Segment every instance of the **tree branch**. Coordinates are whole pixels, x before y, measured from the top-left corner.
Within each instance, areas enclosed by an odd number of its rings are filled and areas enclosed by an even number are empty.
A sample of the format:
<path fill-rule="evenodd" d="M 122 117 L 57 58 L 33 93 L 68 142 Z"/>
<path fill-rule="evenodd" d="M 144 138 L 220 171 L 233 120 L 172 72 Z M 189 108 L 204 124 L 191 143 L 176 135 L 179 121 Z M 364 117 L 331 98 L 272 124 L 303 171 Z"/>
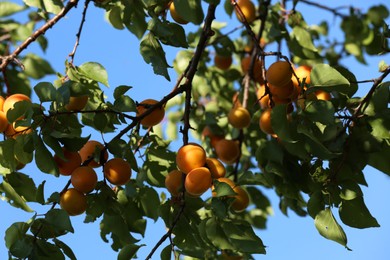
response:
<path fill-rule="evenodd" d="M 336 16 L 340 16 L 338 17 L 344 18 L 347 16 L 337 11 L 337 10 L 341 8 L 331 8 L 327 6 L 314 2 L 306 0 L 300 0 L 298 1 L 312 6 L 313 6 L 329 11 L 335 15 Z"/>

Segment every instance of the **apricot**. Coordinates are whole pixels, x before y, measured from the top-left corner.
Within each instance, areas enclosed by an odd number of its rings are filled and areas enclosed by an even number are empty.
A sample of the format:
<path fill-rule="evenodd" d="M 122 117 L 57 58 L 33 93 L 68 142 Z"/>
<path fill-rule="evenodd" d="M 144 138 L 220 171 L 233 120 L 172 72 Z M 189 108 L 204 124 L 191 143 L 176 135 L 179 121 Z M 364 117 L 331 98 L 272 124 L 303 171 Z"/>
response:
<path fill-rule="evenodd" d="M 312 69 L 311 67 L 306 65 L 302 65 L 293 70 L 301 82 L 302 84 L 303 79 L 305 79 L 305 83 L 308 84 L 312 83 L 311 82 L 310 77 L 311 69 Z M 297 86 L 299 85 L 297 80 L 295 76 L 293 74 L 292 79 L 293 83 L 296 87 Z"/>
<path fill-rule="evenodd" d="M 73 188 L 70 188 L 61 194 L 60 199 L 60 204 L 61 208 L 67 212 L 70 216 L 73 216 L 82 214 L 86 210 L 87 206 L 87 200 L 85 194 Z"/>
<path fill-rule="evenodd" d="M 103 169 L 105 177 L 111 184 L 120 186 L 121 185 L 125 185 L 130 180 L 132 172 L 131 167 L 131 165 L 125 160 L 121 158 L 113 158 L 106 162 Z"/>
<path fill-rule="evenodd" d="M 234 128 L 241 129 L 245 128 L 249 126 L 251 121 L 251 117 L 249 112 L 246 108 L 242 107 L 238 107 L 230 110 L 228 114 L 228 121 Z"/>
<path fill-rule="evenodd" d="M 58 155 L 54 155 L 53 159 L 56 163 L 58 167 L 60 174 L 67 176 L 71 175 L 73 171 L 81 165 L 82 161 L 81 157 L 78 152 L 72 151 L 70 151 L 63 147 L 62 149 L 65 160 L 59 157 Z"/>
<path fill-rule="evenodd" d="M 266 89 L 264 85 L 261 85 L 257 90 L 257 98 L 261 108 L 264 109 L 269 108 L 269 94 L 265 95 L 265 91 Z"/>
<path fill-rule="evenodd" d="M 286 86 L 291 79 L 292 75 L 292 70 L 289 62 L 283 61 L 276 61 L 270 65 L 266 73 L 266 78 L 269 83 L 277 87 Z"/>
<path fill-rule="evenodd" d="M 223 140 L 218 141 L 215 146 L 215 151 L 218 158 L 218 159 L 227 164 L 233 164 L 239 158 L 240 154 L 240 148 L 238 142 L 233 140 L 221 139 Z"/>
<path fill-rule="evenodd" d="M 187 174 L 194 169 L 200 167 L 204 166 L 206 162 L 206 153 L 204 149 L 200 145 L 193 143 L 189 143 L 189 144 L 182 146 L 178 151 L 176 157 L 176 163 L 179 170 L 186 174 Z"/>
<path fill-rule="evenodd" d="M 199 168 L 195 168 L 188 173 L 185 178 L 185 182 L 184 183 L 186 192 L 191 195 L 196 197 L 200 196 L 210 188 L 212 183 L 212 179 L 211 174 L 209 169 L 205 167 L 197 167 Z"/>
<path fill-rule="evenodd" d="M 73 171 L 71 175 L 71 182 L 74 188 L 79 191 L 85 193 L 87 193 L 91 191 L 96 187 L 97 181 L 97 175 L 93 168 L 89 166 L 80 166 Z"/>
<path fill-rule="evenodd" d="M 237 185 L 236 185 L 234 181 L 228 178 L 218 178 L 217 181 L 219 182 L 223 182 L 229 185 L 233 190 L 236 194 L 235 196 L 234 194 L 234 199 L 231 205 L 232 209 L 237 212 L 240 212 L 244 210 L 248 207 L 249 203 L 249 196 L 247 192 L 241 187 Z M 216 197 L 216 195 L 215 191 L 211 194 Z"/>
<path fill-rule="evenodd" d="M 206 167 L 209 169 L 213 179 L 217 179 L 225 176 L 226 174 L 226 169 L 222 163 L 217 159 L 208 157 L 207 159 L 206 157 Z"/>
<path fill-rule="evenodd" d="M 179 195 L 183 185 L 182 186 L 183 180 L 183 174 L 181 171 L 177 170 L 172 170 L 172 171 L 168 173 L 165 179 L 165 186 L 170 193 L 174 196 L 175 196 Z"/>
<path fill-rule="evenodd" d="M 252 1 L 248 0 L 237 0 L 237 4 L 240 8 L 244 16 L 246 21 L 249 23 L 253 22 L 256 18 L 256 10 L 255 6 Z M 238 19 L 240 22 L 244 22 L 244 20 L 241 16 L 237 10 L 235 10 L 236 15 Z"/>
<path fill-rule="evenodd" d="M 13 94 L 6 98 L 3 105 L 3 110 L 6 115 L 9 110 L 14 108 L 15 103 L 22 101 L 26 101 L 31 103 L 31 99 L 27 96 L 23 94 Z"/>
<path fill-rule="evenodd" d="M 315 91 L 315 94 L 317 98 L 317 100 L 323 100 L 327 101 L 331 100 L 331 96 L 330 93 L 327 92 L 322 90 L 319 90 Z"/>
<path fill-rule="evenodd" d="M 271 92 L 272 96 L 272 98 L 276 97 L 279 99 L 289 99 L 292 94 L 293 94 L 295 86 L 294 88 L 294 86 L 292 80 L 289 80 L 287 84 L 282 86 L 277 86 L 272 84 L 268 84 L 270 92 Z"/>
<path fill-rule="evenodd" d="M 151 127 L 156 125 L 160 123 L 164 117 L 165 113 L 164 107 L 160 106 L 162 107 L 157 107 L 149 114 L 143 118 L 140 122 L 140 124 L 146 127 Z M 147 99 L 143 101 L 137 106 L 137 116 L 141 115 L 149 109 L 149 107 L 157 103 L 158 103 L 158 101 L 153 99 Z"/>
<path fill-rule="evenodd" d="M 0 111 L 0 132 L 4 132 L 7 128 L 9 124 L 7 118 L 6 119 L 6 114 L 2 111 Z"/>
<path fill-rule="evenodd" d="M 82 95 L 84 96 L 71 96 L 69 100 L 69 103 L 65 105 L 66 110 L 71 111 L 80 111 L 84 109 L 88 101 L 88 96 L 86 95 Z"/>
<path fill-rule="evenodd" d="M 94 158 L 95 151 L 100 153 L 103 151 L 104 147 L 100 142 L 94 140 L 90 140 L 85 143 L 85 144 L 79 151 L 79 153 L 81 157 L 83 164 L 86 160 L 90 160 L 87 166 L 90 166 L 94 168 L 101 166 L 100 162 L 98 162 L 93 159 L 90 158 Z M 103 158 L 105 162 L 108 158 L 108 154 L 107 150 L 104 150 L 103 154 Z"/>
<path fill-rule="evenodd" d="M 232 56 L 224 56 L 216 54 L 214 58 L 214 63 L 216 67 L 222 70 L 228 70 L 230 67 L 233 61 Z"/>
<path fill-rule="evenodd" d="M 0 111 L 5 111 L 3 109 L 5 98 L 1 96 L 0 97 Z"/>
<path fill-rule="evenodd" d="M 216 142 L 217 142 L 225 137 L 221 135 L 215 135 L 212 131 L 209 126 L 207 126 L 203 129 L 202 134 L 202 140 L 204 141 L 206 137 L 210 139 L 210 143 L 212 147 L 215 147 Z"/>
<path fill-rule="evenodd" d="M 5 136 L 10 138 L 14 138 L 14 139 L 18 136 L 22 134 L 28 134 L 32 132 L 32 128 L 30 127 L 21 126 L 17 127 L 17 129 L 14 128 L 15 123 L 11 124 L 8 124 L 8 126 L 4 132 Z"/>
<path fill-rule="evenodd" d="M 269 109 L 264 110 L 261 114 L 259 122 L 260 129 L 265 133 L 270 135 L 274 134 L 274 132 L 272 128 L 271 121 L 271 113 L 272 109 L 269 108 Z"/>
<path fill-rule="evenodd" d="M 173 18 L 173 20 L 180 24 L 183 24 L 184 25 L 188 23 L 189 22 L 185 20 L 182 16 L 178 14 L 174 5 L 174 4 L 173 0 L 169 6 L 170 13 L 172 18 Z"/>
<path fill-rule="evenodd" d="M 260 59 L 255 59 L 253 67 L 253 77 L 255 81 L 261 84 L 263 84 L 264 80 L 262 76 L 262 63 Z M 248 56 L 243 57 L 241 61 L 241 68 L 243 73 L 245 74 L 249 73 L 250 66 L 251 60 L 251 56 L 247 55 Z"/>

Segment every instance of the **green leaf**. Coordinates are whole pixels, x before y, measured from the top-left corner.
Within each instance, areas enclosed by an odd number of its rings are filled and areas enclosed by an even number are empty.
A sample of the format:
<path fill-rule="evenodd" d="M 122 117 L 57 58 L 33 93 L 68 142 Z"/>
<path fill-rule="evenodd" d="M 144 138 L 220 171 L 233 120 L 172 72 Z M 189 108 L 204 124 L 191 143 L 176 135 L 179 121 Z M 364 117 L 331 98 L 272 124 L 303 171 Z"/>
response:
<path fill-rule="evenodd" d="M 174 0 L 174 2 L 175 8 L 177 12 L 181 17 L 185 17 L 186 20 L 195 24 L 198 25 L 202 23 L 204 18 L 204 14 L 202 8 L 201 0 Z"/>
<path fill-rule="evenodd" d="M 151 64 L 153 68 L 155 74 L 164 76 L 168 80 L 170 81 L 170 79 L 167 68 L 170 67 L 166 60 L 165 53 L 161 45 L 156 36 L 155 37 L 152 33 L 148 33 L 142 40 L 140 44 L 140 51 L 142 56 L 146 63 Z"/>
<path fill-rule="evenodd" d="M 323 198 L 322 191 L 315 191 L 310 197 L 307 204 L 307 210 L 310 216 L 311 216 L 314 220 L 318 213 L 325 209 L 324 196 Z"/>
<path fill-rule="evenodd" d="M 51 83 L 47 82 L 39 82 L 34 88 L 34 90 L 38 97 L 41 103 L 42 102 L 46 102 L 53 101 L 57 100 L 57 91 L 53 85 Z"/>
<path fill-rule="evenodd" d="M 26 7 L 12 2 L 8 2 L 4 1 L 5 2 L 0 2 L 0 17 L 5 17 L 24 10 L 26 9 Z"/>
<path fill-rule="evenodd" d="M 27 204 L 25 199 L 21 196 L 15 190 L 8 182 L 4 181 L 0 184 L 0 198 L 5 200 L 9 202 L 12 206 L 23 209 L 25 211 L 29 212 L 33 212 L 33 211 Z"/>
<path fill-rule="evenodd" d="M 56 238 L 53 238 L 53 241 L 57 247 L 59 247 L 70 260 L 77 260 L 77 259 L 71 248 L 63 242 Z"/>
<path fill-rule="evenodd" d="M 37 189 L 34 182 L 32 178 L 31 179 L 28 175 L 18 172 L 13 172 L 7 175 L 7 181 L 18 194 L 19 195 L 27 201 L 31 201 L 35 202 L 36 201 L 36 197 Z"/>
<path fill-rule="evenodd" d="M 106 128 L 108 121 L 107 114 L 103 113 L 96 113 L 93 118 L 94 128 L 101 132 L 104 132 Z"/>
<path fill-rule="evenodd" d="M 315 87 L 320 88 L 320 87 L 325 88 L 328 92 L 332 90 L 338 91 L 342 93 L 349 93 L 348 89 L 350 85 L 349 81 L 339 72 L 337 70 L 326 64 L 318 64 L 313 67 L 310 74 L 311 83 L 314 87 L 310 89 L 315 90 Z"/>
<path fill-rule="evenodd" d="M 175 23 L 171 23 L 167 21 L 162 22 L 158 19 L 151 19 L 148 24 L 148 29 L 156 35 L 163 44 L 179 47 L 187 48 L 189 46 L 188 45 L 185 32 L 182 26 L 179 25 Z"/>
<path fill-rule="evenodd" d="M 19 258 L 17 259 L 24 259 L 28 257 L 31 253 L 33 249 L 34 244 L 33 246 L 34 240 L 33 242 L 33 237 L 29 235 L 27 235 L 18 240 L 13 244 L 12 245 L 9 251 L 10 254 L 13 254 L 11 255 Z"/>
<path fill-rule="evenodd" d="M 23 101 L 19 101 L 15 103 L 13 109 L 8 110 L 7 114 L 7 118 L 10 123 L 12 123 L 20 119 L 21 117 L 27 115 L 30 110 L 32 106 L 31 102 L 24 100 Z"/>
<path fill-rule="evenodd" d="M 363 195 L 363 193 L 360 187 L 356 182 L 352 181 L 346 181 L 340 184 L 341 188 L 340 197 L 344 200 L 352 200 L 358 197 L 362 197 Z"/>
<path fill-rule="evenodd" d="M 122 17 L 123 10 L 121 7 L 117 6 L 112 6 L 111 9 L 106 12 L 106 17 L 113 27 L 120 30 L 124 29 L 124 26 L 122 21 Z"/>
<path fill-rule="evenodd" d="M 291 123 L 288 119 L 287 114 L 287 106 L 285 105 L 277 105 L 273 107 L 271 114 L 271 120 L 272 128 L 278 136 L 282 140 L 286 142 L 294 142 L 295 139 L 293 129 L 292 131 Z"/>
<path fill-rule="evenodd" d="M 340 218 L 343 222 L 345 224 L 352 227 L 359 228 L 379 227 L 380 226 L 375 218 L 371 214 L 364 203 L 363 196 L 359 196 L 351 200 L 343 200 L 341 205 L 339 211 Z"/>
<path fill-rule="evenodd" d="M 15 140 L 11 138 L 10 138 L 0 142 L 0 165 L 8 170 L 4 172 L 4 171 L 1 173 L 8 173 L 13 171 L 16 169 L 17 163 L 15 159 L 15 155 L 14 150 Z"/>
<path fill-rule="evenodd" d="M 45 219 L 49 224 L 55 228 L 60 231 L 68 231 L 73 233 L 74 231 L 73 227 L 72 227 L 70 219 L 68 214 L 64 210 L 60 209 L 50 209 L 45 215 Z"/>
<path fill-rule="evenodd" d="M 329 208 L 328 208 L 321 211 L 316 215 L 315 220 L 314 219 L 315 226 L 321 235 L 326 238 L 334 241 L 348 248 L 347 245 L 347 238 L 345 233 L 341 226 L 338 224 L 331 211 Z"/>
<path fill-rule="evenodd" d="M 26 55 L 23 61 L 23 64 L 25 68 L 24 72 L 29 76 L 35 79 L 39 79 L 49 74 L 54 74 L 55 72 L 49 63 L 45 60 L 34 54 L 30 54 L 32 53 Z"/>
<path fill-rule="evenodd" d="M 208 240 L 210 240 L 213 245 L 222 250 L 235 250 L 236 248 L 234 247 L 222 228 L 215 218 L 209 218 L 204 220 L 205 222 L 205 227 L 204 225 L 205 230 Z"/>
<path fill-rule="evenodd" d="M 133 99 L 126 95 L 123 95 L 115 99 L 114 104 L 114 109 L 121 112 L 136 112 L 136 105 Z"/>
<path fill-rule="evenodd" d="M 60 12 L 63 7 L 63 4 L 61 0 L 24 0 L 24 3 L 32 7 L 36 7 L 40 9 L 44 10 L 50 13 L 57 14 Z"/>
<path fill-rule="evenodd" d="M 304 113 L 310 120 L 317 122 L 319 122 L 325 125 L 329 125 L 333 124 L 335 120 L 334 116 L 335 110 L 331 102 L 329 101 L 321 100 L 318 100 L 314 101 L 308 102 L 305 108 Z"/>
<path fill-rule="evenodd" d="M 26 233 L 28 230 L 30 226 L 28 223 L 22 222 L 15 222 L 6 230 L 4 240 L 5 238 L 5 244 L 8 249 L 10 249 L 13 244 L 17 241 L 23 239 L 24 236 L 25 238 Z"/>
<path fill-rule="evenodd" d="M 119 252 L 117 260 L 124 260 L 133 259 L 136 255 L 136 254 L 140 247 L 144 246 L 145 245 L 141 245 L 127 244 L 129 245 L 125 245 Z"/>
<path fill-rule="evenodd" d="M 65 260 L 65 258 L 59 247 L 51 243 L 50 243 L 44 239 L 37 239 L 35 242 L 35 247 L 30 257 L 31 259 L 48 260 L 54 260 L 52 259 L 59 260 Z"/>
<path fill-rule="evenodd" d="M 145 32 L 147 28 L 147 24 L 145 20 L 145 16 L 144 5 L 143 1 L 137 0 L 133 0 L 135 1 L 122 1 L 122 4 L 126 5 L 125 6 L 125 8 L 123 12 L 122 11 L 123 17 L 123 23 L 129 31 L 130 31 L 139 39 L 141 39 Z"/>
<path fill-rule="evenodd" d="M 309 50 L 314 52 L 318 52 L 317 48 L 314 45 L 311 36 L 310 32 L 299 26 L 294 26 L 292 34 L 293 36 L 302 47 Z"/>
<path fill-rule="evenodd" d="M 388 105 L 390 98 L 390 82 L 386 82 L 379 84 L 371 98 L 370 97 L 369 103 L 364 112 L 365 115 L 374 116 L 383 111 L 389 110 L 388 109 Z"/>
<path fill-rule="evenodd" d="M 160 201 L 158 194 L 155 189 L 148 187 L 144 187 L 140 190 L 139 195 L 139 199 L 143 210 L 145 215 L 146 216 L 156 221 L 158 218 L 159 214 L 158 209 L 159 209 Z"/>
<path fill-rule="evenodd" d="M 230 186 L 230 185 L 224 182 L 220 182 L 217 180 L 215 180 L 214 182 L 214 186 L 213 193 L 214 191 L 216 193 L 215 197 L 233 196 L 237 195 L 236 194 Z"/>
<path fill-rule="evenodd" d="M 382 26 L 384 22 L 385 19 L 389 16 L 389 12 L 385 5 L 377 5 L 375 6 L 373 6 L 368 10 L 367 15 L 368 19 L 376 26 Z"/>
<path fill-rule="evenodd" d="M 108 81 L 108 76 L 107 72 L 104 67 L 100 64 L 95 62 L 88 62 L 79 66 L 79 70 L 80 70 L 82 74 L 88 78 L 101 83 L 108 87 L 109 86 Z"/>
<path fill-rule="evenodd" d="M 124 95 L 124 94 L 133 87 L 125 85 L 121 85 L 115 88 L 113 96 L 114 96 L 114 99 L 117 99 Z"/>
<path fill-rule="evenodd" d="M 60 176 L 59 175 L 58 167 L 54 160 L 52 155 L 45 145 L 42 140 L 38 135 L 34 135 L 33 137 L 36 150 L 35 151 L 35 160 L 38 167 L 42 172 L 51 174 L 56 176 Z"/>
<path fill-rule="evenodd" d="M 368 164 L 373 167 L 390 176 L 390 166 L 389 162 L 390 154 L 390 146 L 388 145 L 382 145 L 384 146 L 382 150 L 378 152 L 372 153 L 369 154 Z"/>

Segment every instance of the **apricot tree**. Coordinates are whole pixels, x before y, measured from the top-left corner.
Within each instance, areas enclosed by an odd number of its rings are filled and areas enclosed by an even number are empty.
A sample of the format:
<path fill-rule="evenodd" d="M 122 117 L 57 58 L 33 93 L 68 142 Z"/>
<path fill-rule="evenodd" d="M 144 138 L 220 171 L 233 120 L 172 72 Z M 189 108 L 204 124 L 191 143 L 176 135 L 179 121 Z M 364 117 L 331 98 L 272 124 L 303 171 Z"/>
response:
<path fill-rule="evenodd" d="M 0 128 L 5 136 L 0 143 L 0 195 L 9 205 L 35 214 L 24 222 L 16 222 L 6 229 L 5 242 L 11 259 L 76 259 L 72 249 L 60 239 L 73 230 L 71 216 L 85 214 L 85 222 L 101 222 L 101 238 L 111 237 L 113 250 L 118 251 L 118 260 L 135 257 L 143 243 L 133 236 L 145 234 L 147 219 L 162 219 L 168 229 L 156 245 L 150 245 L 149 259 L 153 257 L 157 249 L 164 246 L 159 257 L 167 259 L 181 255 L 204 259 L 246 259 L 255 254 L 266 254 L 266 248 L 255 230 L 265 228 L 270 202 L 261 190 L 273 189 L 280 198 L 279 208 L 284 214 L 291 210 L 298 215 L 312 217 L 319 234 L 348 248 L 344 225 L 356 228 L 379 227 L 364 201 L 361 186 L 367 185 L 364 168 L 369 165 L 390 176 L 390 82 L 384 82 L 390 71 L 386 61 L 380 62 L 378 74 L 371 79 L 358 79 L 353 70 L 342 65 L 345 58 L 353 56 L 362 64 L 368 55 L 382 55 L 388 58 L 390 30 L 385 21 L 390 14 L 384 5 L 374 5 L 365 12 L 355 7 L 334 8 L 306 0 L 283 1 L 251 0 L 202 1 L 198 0 L 86 0 L 82 3 L 77 0 L 25 0 L 23 5 L 8 1 L 0 1 L 0 65 L 1 71 Z M 168 71 L 175 70 L 177 74 L 171 89 L 159 100 L 150 99 L 146 86 L 144 100 L 135 100 L 128 85 L 115 86 L 112 98 L 105 96 L 103 88 L 109 84 L 105 65 L 93 61 L 77 64 L 75 56 L 84 36 L 83 29 L 90 8 L 102 8 L 114 29 L 125 29 L 139 39 L 139 50 L 145 62 L 151 65 L 155 76 L 171 81 Z M 44 34 L 50 29 L 55 31 L 59 22 L 78 5 L 83 8 L 73 50 L 65 60 L 65 73 L 55 72 L 47 59 L 25 51 L 31 44 L 38 44 L 44 51 L 51 39 Z M 327 20 L 315 25 L 308 25 L 300 11 L 301 5 L 307 5 L 319 12 L 330 12 L 335 16 L 344 35 L 336 40 L 332 36 L 332 25 Z M 65 178 L 63 188 L 50 194 L 45 193 L 45 181 L 37 184 L 34 175 L 23 170 L 24 165 L 33 166 L 48 178 Z M 178 50 L 174 61 L 167 59 L 164 47 Z M 57 78 L 53 83 L 44 80 L 48 74 L 56 74 Z M 46 212 L 36 212 L 33 203 L 41 204 Z M 19 20 L 21 12 L 28 12 L 27 22 Z M 362 98 L 356 95 L 363 85 L 366 90 Z M 92 129 L 101 140 L 95 140 L 88 134 Z M 179 148 L 170 144 L 180 139 Z"/>

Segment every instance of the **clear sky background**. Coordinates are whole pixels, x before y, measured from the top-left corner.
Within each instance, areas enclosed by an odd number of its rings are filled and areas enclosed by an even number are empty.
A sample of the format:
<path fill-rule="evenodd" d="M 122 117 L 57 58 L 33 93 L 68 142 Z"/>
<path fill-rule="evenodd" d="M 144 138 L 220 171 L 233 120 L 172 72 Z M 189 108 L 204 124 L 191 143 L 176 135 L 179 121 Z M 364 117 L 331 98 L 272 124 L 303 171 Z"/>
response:
<path fill-rule="evenodd" d="M 269 197 L 274 209 L 274 215 L 269 217 L 266 230 L 256 230 L 267 247 L 267 256 L 255 255 L 255 259 L 308 259 L 327 260 L 331 259 L 356 260 L 373 258 L 377 260 L 389 259 L 390 253 L 388 249 L 390 241 L 390 206 L 388 202 L 390 198 L 390 177 L 370 168 L 365 168 L 365 174 L 369 187 L 362 187 L 366 204 L 372 214 L 382 227 L 361 230 L 342 225 L 348 237 L 348 246 L 354 251 L 348 251 L 337 243 L 327 240 L 319 235 L 310 217 L 302 218 L 290 212 L 288 217 L 284 216 L 278 208 L 279 201 L 273 190 L 261 189 Z M 176 75 L 173 69 L 169 70 L 172 81 L 168 82 L 163 77 L 154 75 L 152 67 L 144 62 L 139 52 L 139 43 L 135 36 L 125 30 L 119 31 L 111 27 L 104 19 L 103 10 L 96 8 L 91 3 L 80 43 L 75 60 L 75 64 L 81 64 L 88 61 L 100 62 L 108 70 L 110 88 L 103 89 L 107 96 L 111 97 L 115 87 L 123 84 L 135 87 L 129 93 L 134 100 L 140 101 L 147 98 L 160 99 L 171 90 L 176 81 Z M 71 11 L 66 17 L 45 34 L 49 41 L 47 53 L 42 54 L 35 42 L 24 53 L 32 52 L 44 55 L 56 71 L 64 74 L 64 63 L 74 44 L 81 17 L 83 2 L 81 1 L 77 9 Z M 84 215 L 71 218 L 75 233 L 59 238 L 71 247 L 79 260 L 96 259 L 116 259 L 117 255 L 100 237 L 99 220 L 92 224 L 83 224 Z M 367 57 L 368 65 L 358 64 L 353 57 L 342 62 L 355 74 L 359 81 L 379 77 L 378 64 L 381 59 L 390 64 L 390 55 L 380 57 Z M 332 35 L 336 38 L 341 37 L 338 25 L 341 20 L 319 9 L 300 3 L 298 7 L 309 25 L 325 19 L 330 21 Z M 34 215 L 12 207 L 0 200 L 0 238 L 4 237 L 5 231 L 14 221 L 26 221 Z M 147 233 L 140 243 L 147 245 L 139 250 L 139 258 L 143 260 L 166 230 L 161 222 L 148 221 Z M 39 172 L 35 167 L 28 166 L 21 171 L 28 174 L 39 184 L 45 179 L 47 180 L 45 194 L 47 199 L 51 192 L 61 190 L 67 181 L 64 177 L 57 178 Z M 352 4 L 365 10 L 371 5 L 381 3 L 390 8 L 388 1 L 352 1 L 339 1 L 332 0 L 321 3 L 333 7 Z M 173 48 L 165 47 L 168 63 L 172 64 L 175 54 Z M 7 251 L 3 239 L 0 243 L 0 259 L 8 259 Z M 39 213 L 43 214 L 49 209 L 32 203 L 31 207 Z M 226 19 L 222 6 L 218 6 L 217 20 L 221 21 Z M 239 24 L 234 16 L 224 31 L 229 31 Z M 372 84 L 363 84 L 358 94 L 362 95 L 368 91 Z M 190 24 L 185 26 L 190 30 L 195 30 Z M 53 81 L 54 77 L 47 77 L 45 81 Z M 152 259 L 159 259 L 158 251 Z M 168 241 L 159 248 L 164 248 Z M 83 136 L 89 135 L 87 130 Z M 26 17 L 25 13 L 19 17 Z M 97 134 L 95 138 L 101 138 Z"/>

